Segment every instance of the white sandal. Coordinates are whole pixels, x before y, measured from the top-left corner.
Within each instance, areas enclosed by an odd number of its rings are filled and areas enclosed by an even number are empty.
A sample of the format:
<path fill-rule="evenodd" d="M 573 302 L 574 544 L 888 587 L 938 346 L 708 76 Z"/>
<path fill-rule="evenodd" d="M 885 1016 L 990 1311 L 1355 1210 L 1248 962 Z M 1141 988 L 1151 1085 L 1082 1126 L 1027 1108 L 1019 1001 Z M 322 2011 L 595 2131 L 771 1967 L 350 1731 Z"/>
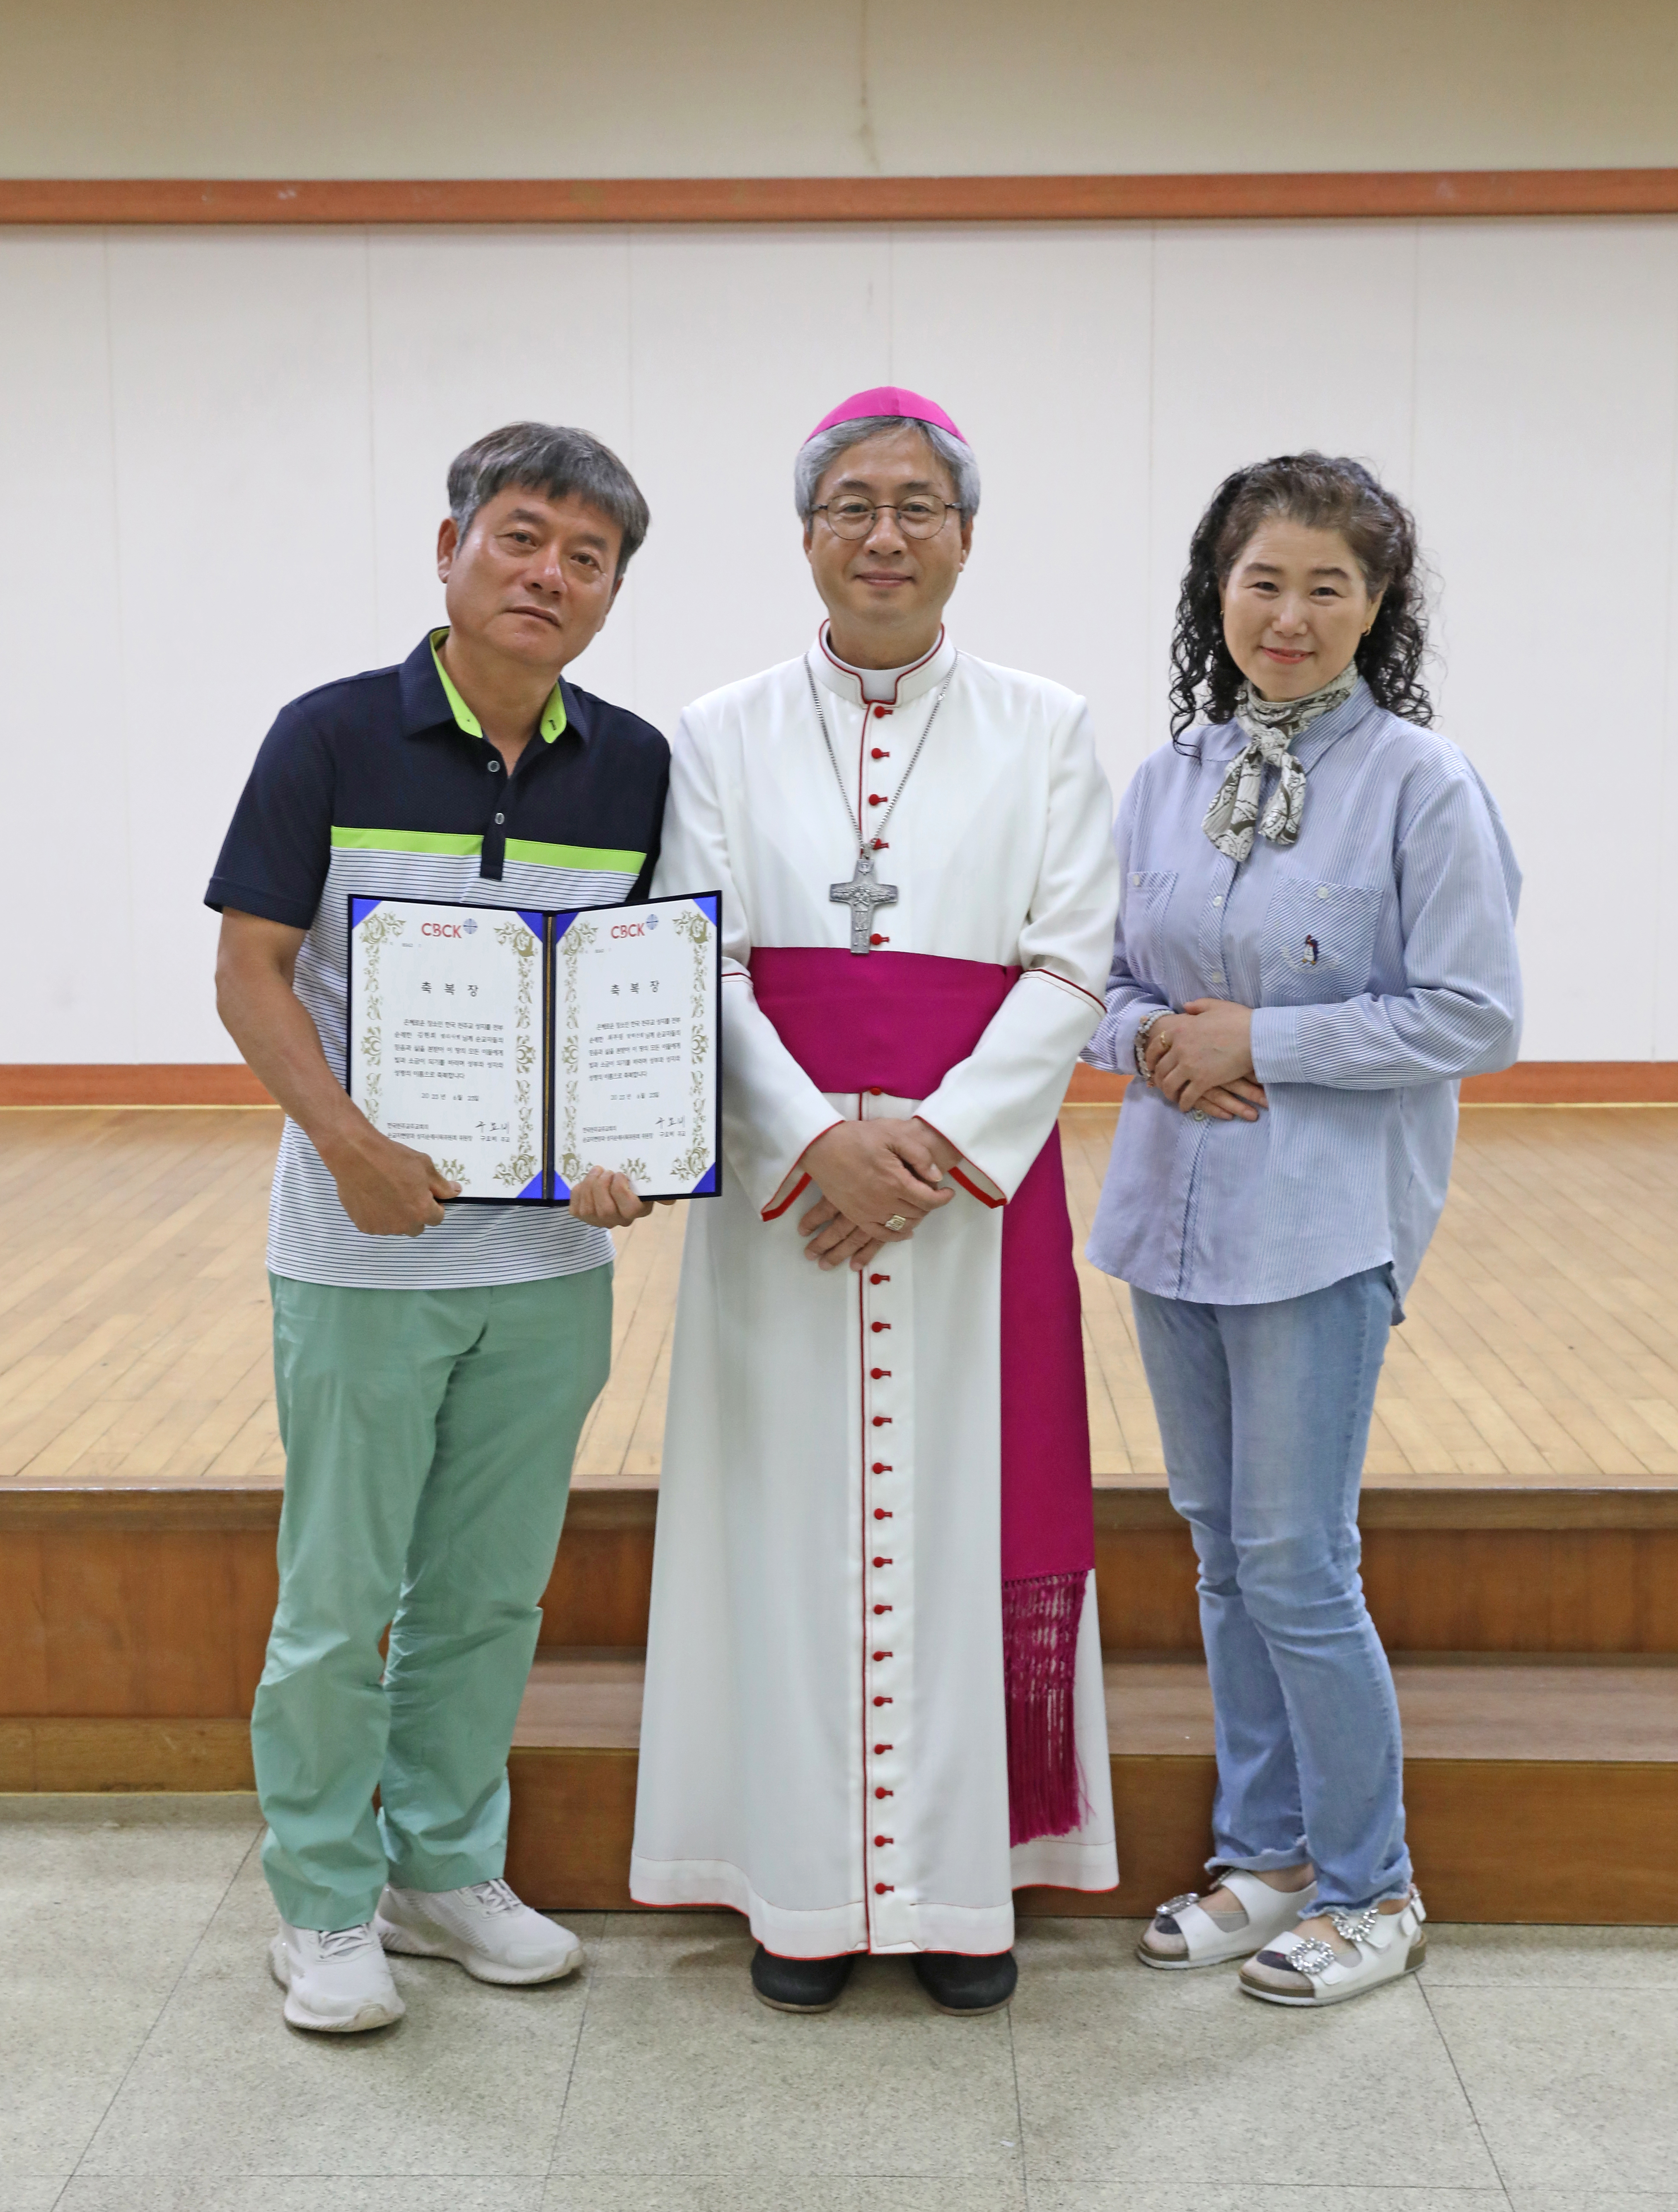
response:
<path fill-rule="evenodd" d="M 1309 2008 L 1343 2001 L 1414 1972 L 1426 1961 L 1426 1912 L 1419 1893 L 1413 1887 L 1408 1900 L 1399 1913 L 1383 1913 L 1373 1905 L 1355 1915 L 1331 1907 L 1326 1916 L 1342 1942 L 1354 1948 L 1356 1957 L 1343 1960 L 1325 1940 L 1293 1932 L 1281 1936 L 1243 1966 L 1238 1978 L 1243 1991 L 1267 2002 Z"/>
<path fill-rule="evenodd" d="M 1261 1952 L 1312 1907 L 1317 1893 L 1315 1881 L 1296 1891 L 1280 1891 L 1245 1869 L 1221 1869 L 1218 1874 L 1219 1883 L 1236 1898 L 1247 1917 L 1238 1928 L 1225 1930 L 1203 1907 L 1198 1893 L 1188 1893 L 1164 1902 L 1137 1946 L 1136 1955 L 1143 1965 L 1161 1971 L 1183 1971 L 1227 1963 Z M 1186 1948 L 1183 1956 L 1164 1955 L 1149 1948 L 1149 1936 L 1157 1934 L 1180 1938 Z"/>

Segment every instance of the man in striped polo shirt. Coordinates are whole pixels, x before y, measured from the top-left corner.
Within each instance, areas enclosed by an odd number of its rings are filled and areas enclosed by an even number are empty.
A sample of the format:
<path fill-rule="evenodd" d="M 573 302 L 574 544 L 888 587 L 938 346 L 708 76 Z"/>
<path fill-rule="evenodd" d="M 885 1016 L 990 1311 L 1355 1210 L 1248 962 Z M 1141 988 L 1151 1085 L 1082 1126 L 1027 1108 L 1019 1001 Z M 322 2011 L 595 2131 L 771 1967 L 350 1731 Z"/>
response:
<path fill-rule="evenodd" d="M 593 1178 L 571 1208 L 446 1206 L 458 1189 L 425 1155 L 377 1133 L 344 1091 L 348 896 L 355 893 L 554 908 L 620 901 L 647 891 L 657 856 L 669 751 L 650 725 L 567 684 L 561 672 L 599 633 L 649 522 L 645 500 L 620 460 L 586 432 L 522 422 L 483 438 L 453 463 L 437 552 L 448 619 L 399 665 L 328 684 L 284 708 L 259 750 L 206 896 L 223 914 L 216 980 L 221 1015 L 246 1060 L 286 1109 L 269 1224 L 277 1390 L 287 1463 L 278 1604 L 252 1724 L 258 1789 L 269 1825 L 263 1863 L 282 1918 L 270 1958 L 294 2025 L 341 2033 L 381 2026 L 403 2013 L 384 1952 L 451 1957 L 488 1982 L 558 1979 L 581 1960 L 575 1936 L 525 1907 L 502 1880 L 508 1821 L 507 1751 L 532 1660 L 580 1427 L 606 1377 L 611 1342 L 611 1228 L 645 1212 L 623 1178 Z"/>

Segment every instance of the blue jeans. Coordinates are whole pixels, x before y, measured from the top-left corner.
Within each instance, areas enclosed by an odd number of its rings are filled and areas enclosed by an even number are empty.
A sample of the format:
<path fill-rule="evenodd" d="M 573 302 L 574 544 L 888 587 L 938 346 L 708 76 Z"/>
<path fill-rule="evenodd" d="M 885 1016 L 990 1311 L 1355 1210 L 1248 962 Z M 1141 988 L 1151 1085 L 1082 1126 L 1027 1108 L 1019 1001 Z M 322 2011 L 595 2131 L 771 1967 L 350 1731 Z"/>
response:
<path fill-rule="evenodd" d="M 1364 1453 L 1394 1307 L 1389 1272 L 1370 1269 L 1295 1299 L 1243 1305 L 1207 1304 L 1131 1291 L 1139 1343 L 1163 1438 L 1172 1504 L 1189 1522 L 1200 1566 L 1200 1612 L 1215 1709 L 1218 1782 L 1213 1813 L 1214 1865 L 1258 1871 L 1314 1863 L 1320 1906 L 1352 1910 L 1407 1893 L 1411 1867 L 1405 1844 L 1400 1720 L 1389 1665 L 1363 1596 L 1357 1508 Z"/>

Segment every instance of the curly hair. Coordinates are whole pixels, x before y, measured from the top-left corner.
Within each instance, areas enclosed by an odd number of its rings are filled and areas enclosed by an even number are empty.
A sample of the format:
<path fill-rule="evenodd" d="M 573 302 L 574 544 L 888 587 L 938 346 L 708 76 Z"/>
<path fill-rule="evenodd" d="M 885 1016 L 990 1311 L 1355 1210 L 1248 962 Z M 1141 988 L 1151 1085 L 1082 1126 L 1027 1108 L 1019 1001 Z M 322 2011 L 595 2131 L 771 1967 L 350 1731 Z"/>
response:
<path fill-rule="evenodd" d="M 1243 678 L 1225 641 L 1221 592 L 1236 562 L 1262 524 L 1275 517 L 1341 533 L 1357 559 L 1369 591 L 1385 590 L 1371 631 L 1356 649 L 1357 667 L 1379 705 L 1423 726 L 1431 724 L 1434 709 L 1420 673 L 1426 653 L 1426 570 L 1419 551 L 1415 523 L 1408 509 L 1359 460 L 1309 451 L 1271 459 L 1233 472 L 1221 483 L 1194 532 L 1181 588 L 1171 646 L 1171 733 L 1174 744 L 1195 721 L 1227 722 L 1234 714 Z"/>

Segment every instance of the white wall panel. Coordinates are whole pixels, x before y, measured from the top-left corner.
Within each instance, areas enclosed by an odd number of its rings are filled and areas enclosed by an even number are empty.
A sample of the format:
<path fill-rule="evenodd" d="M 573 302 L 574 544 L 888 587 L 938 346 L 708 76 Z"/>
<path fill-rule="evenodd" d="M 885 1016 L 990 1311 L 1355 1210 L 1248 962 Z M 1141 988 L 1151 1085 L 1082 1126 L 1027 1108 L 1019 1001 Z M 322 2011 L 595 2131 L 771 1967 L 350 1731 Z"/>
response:
<path fill-rule="evenodd" d="M 365 238 L 298 232 L 246 240 L 223 234 L 115 236 L 110 246 L 117 511 L 133 847 L 136 1025 L 142 1060 L 198 1061 L 234 1056 L 214 1015 L 207 979 L 216 921 L 198 902 L 258 739 L 287 697 L 374 660 Z"/>
<path fill-rule="evenodd" d="M 400 657 L 441 609 L 432 556 L 447 461 L 471 436 L 525 413 L 588 423 L 624 454 L 653 504 L 654 532 L 580 680 L 670 727 L 687 698 L 799 649 L 819 617 L 790 504 L 791 457 L 816 417 L 852 388 L 891 380 L 932 390 L 969 428 L 985 468 L 986 501 L 951 627 L 966 646 L 1085 690 L 1115 785 L 1165 732 L 1165 639 L 1189 527 L 1220 475 L 1237 462 L 1308 442 L 1368 455 L 1413 499 L 1443 580 L 1443 717 L 1502 799 L 1526 869 L 1530 1058 L 1678 1056 L 1678 902 L 1661 831 L 1673 795 L 1678 679 L 1669 640 L 1678 610 L 1678 221 L 1632 223 L 373 234 L 299 232 L 15 235 L 0 240 L 0 458 L 16 518 L 0 540 L 6 675 L 0 763 L 14 884 L 27 892 L 62 883 L 61 807 L 81 874 L 110 900 L 114 926 L 100 963 L 52 941 L 0 974 L 0 1059 L 169 1060 L 231 1057 L 213 1013 L 204 884 L 247 764 L 279 705 L 318 681 Z"/>
<path fill-rule="evenodd" d="M 1268 456 L 1312 447 L 1367 460 L 1404 496 L 1410 481 L 1416 231 L 1410 225 L 1297 224 L 1166 227 L 1157 236 L 1153 296 L 1152 500 L 1148 525 L 1152 586 L 1147 649 L 1156 705 L 1163 697 L 1178 587 L 1191 533 L 1215 488 L 1231 470 Z"/>
<path fill-rule="evenodd" d="M 891 376 L 891 238 L 885 230 L 640 234 L 630 261 L 633 374 L 631 461 L 655 514 L 655 529 L 633 573 L 637 707 L 668 730 L 688 699 L 804 649 L 822 613 L 801 549 L 792 497 L 792 459 L 799 444 L 835 401 Z"/>
<path fill-rule="evenodd" d="M 1446 227 L 1423 233 L 1420 259 L 1415 499 L 1444 582 L 1438 633 L 1445 665 L 1442 725 L 1474 758 L 1499 798 L 1528 878 L 1520 929 L 1530 1000 L 1523 1056 L 1636 1058 L 1654 1054 L 1657 940 L 1673 892 L 1661 802 L 1671 732 L 1666 717 L 1678 318 L 1678 228 L 1667 223 Z"/>
<path fill-rule="evenodd" d="M 512 420 L 533 419 L 587 426 L 626 459 L 631 434 L 628 236 L 625 233 L 508 233 L 374 235 L 370 250 L 370 327 L 377 661 L 403 659 L 427 626 L 442 620 L 441 589 L 435 574 L 435 537 L 447 509 L 445 479 L 450 459 L 472 440 Z M 629 607 L 620 604 L 596 645 L 575 665 L 578 682 L 606 696 L 624 696 L 634 682 Z"/>
<path fill-rule="evenodd" d="M 9 911 L 43 916 L 0 963 L 0 1058 L 55 1063 L 137 1057 L 131 910 L 129 764 L 121 647 L 121 603 L 115 544 L 105 252 L 102 237 L 17 234 L 0 237 L 0 483 L 7 487 L 9 512 L 0 535 L 0 803 Z M 94 956 L 87 930 L 51 920 L 70 883 L 94 896 L 112 920 Z"/>
<path fill-rule="evenodd" d="M 1667 603 L 1663 620 L 1666 649 L 1666 665 L 1662 695 L 1654 706 L 1661 719 L 1663 732 L 1663 762 L 1657 808 L 1663 821 L 1678 799 L 1678 465 L 1675 465 L 1675 494 L 1668 520 Z M 1678 1059 L 1678 901 L 1671 894 L 1669 879 L 1657 858 L 1657 968 L 1655 990 L 1653 1056 L 1659 1060 Z"/>
<path fill-rule="evenodd" d="M 980 456 L 985 490 L 971 557 L 951 609 L 952 633 L 982 658 L 1052 675 L 1090 698 L 1099 749 L 1116 794 L 1145 749 L 1154 690 L 1146 659 L 1147 544 L 1144 529 L 1150 471 L 1149 288 L 1152 240 L 1146 228 L 1026 229 L 899 234 L 892 250 L 893 360 L 897 380 L 943 399 Z"/>

